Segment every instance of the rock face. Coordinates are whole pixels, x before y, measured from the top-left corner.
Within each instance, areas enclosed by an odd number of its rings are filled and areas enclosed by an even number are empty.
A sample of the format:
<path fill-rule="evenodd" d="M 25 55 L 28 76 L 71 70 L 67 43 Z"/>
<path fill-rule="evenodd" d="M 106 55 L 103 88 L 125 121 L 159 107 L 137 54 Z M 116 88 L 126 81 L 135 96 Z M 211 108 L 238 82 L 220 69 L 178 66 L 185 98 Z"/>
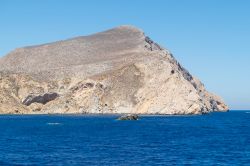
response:
<path fill-rule="evenodd" d="M 48 102 L 53 100 L 57 98 L 58 96 L 58 94 L 56 93 L 44 93 L 46 94 L 38 95 L 29 95 L 22 101 L 22 105 L 23 104 L 27 106 L 31 105 L 33 103 L 39 103 L 44 104 L 48 103 Z"/>
<path fill-rule="evenodd" d="M 13 51 L 4 57 L 0 59 L 0 113 L 25 113 L 30 114 L 77 113 L 114 114 L 112 113 L 133 114 L 199 114 L 208 113 L 214 111 L 226 111 L 229 109 L 220 98 L 206 91 L 203 84 L 199 80 L 193 76 L 177 62 L 170 52 L 157 44 L 148 37 L 140 30 L 131 26 L 121 26 L 110 30 L 92 35 L 36 46 L 20 48 Z"/>

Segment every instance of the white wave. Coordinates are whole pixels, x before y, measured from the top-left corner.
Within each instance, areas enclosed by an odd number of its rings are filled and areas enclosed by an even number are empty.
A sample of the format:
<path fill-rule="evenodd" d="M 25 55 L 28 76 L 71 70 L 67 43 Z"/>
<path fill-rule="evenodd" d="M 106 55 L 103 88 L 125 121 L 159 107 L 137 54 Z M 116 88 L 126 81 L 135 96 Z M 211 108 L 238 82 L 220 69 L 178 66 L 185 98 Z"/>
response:
<path fill-rule="evenodd" d="M 51 123 L 47 123 L 47 125 L 61 125 L 63 123 L 52 122 Z"/>

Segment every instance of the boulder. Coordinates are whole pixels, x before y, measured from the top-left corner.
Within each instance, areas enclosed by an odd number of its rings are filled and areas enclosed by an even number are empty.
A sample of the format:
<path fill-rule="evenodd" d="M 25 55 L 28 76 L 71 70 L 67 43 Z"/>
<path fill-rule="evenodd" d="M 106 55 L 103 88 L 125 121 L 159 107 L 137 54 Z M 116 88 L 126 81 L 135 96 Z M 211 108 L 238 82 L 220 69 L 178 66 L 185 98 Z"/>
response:
<path fill-rule="evenodd" d="M 135 114 L 127 114 L 129 115 L 124 115 L 118 118 L 118 120 L 139 120 L 139 116 Z"/>

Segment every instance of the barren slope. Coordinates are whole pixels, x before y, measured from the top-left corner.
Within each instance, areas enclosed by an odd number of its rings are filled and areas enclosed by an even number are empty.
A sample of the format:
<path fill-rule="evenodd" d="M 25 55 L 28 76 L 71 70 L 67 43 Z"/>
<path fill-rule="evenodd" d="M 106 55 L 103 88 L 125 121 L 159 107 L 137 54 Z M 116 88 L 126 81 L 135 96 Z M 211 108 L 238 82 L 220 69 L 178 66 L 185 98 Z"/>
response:
<path fill-rule="evenodd" d="M 191 75 L 177 62 L 168 50 L 164 49 L 144 35 L 142 31 L 134 27 L 128 26 L 123 26 L 89 36 L 75 38 L 71 39 L 37 46 L 27 47 L 16 49 L 0 60 L 0 113 L 107 113 L 127 113 L 150 114 L 199 114 L 214 111 L 225 111 L 229 109 L 218 96 L 213 95 L 206 91 L 202 83 Z"/>

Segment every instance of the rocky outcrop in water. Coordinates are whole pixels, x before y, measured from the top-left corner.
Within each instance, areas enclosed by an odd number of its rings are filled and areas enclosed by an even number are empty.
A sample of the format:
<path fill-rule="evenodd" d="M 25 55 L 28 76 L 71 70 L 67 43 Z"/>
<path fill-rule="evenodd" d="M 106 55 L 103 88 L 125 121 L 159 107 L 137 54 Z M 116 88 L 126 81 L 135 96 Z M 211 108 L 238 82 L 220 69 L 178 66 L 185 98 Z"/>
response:
<path fill-rule="evenodd" d="M 171 53 L 149 38 L 140 30 L 131 26 L 122 26 L 107 31 L 88 36 L 74 38 L 67 40 L 35 46 L 19 48 L 11 52 L 0 60 L 0 113 L 34 114 L 73 113 L 81 113 L 110 114 L 116 113 L 123 114 L 199 114 L 208 113 L 214 111 L 226 111 L 229 109 L 220 98 L 208 92 L 202 83 L 178 63 Z"/>
<path fill-rule="evenodd" d="M 139 116 L 134 114 L 127 114 L 129 115 L 124 115 L 118 118 L 118 120 L 139 120 Z"/>

